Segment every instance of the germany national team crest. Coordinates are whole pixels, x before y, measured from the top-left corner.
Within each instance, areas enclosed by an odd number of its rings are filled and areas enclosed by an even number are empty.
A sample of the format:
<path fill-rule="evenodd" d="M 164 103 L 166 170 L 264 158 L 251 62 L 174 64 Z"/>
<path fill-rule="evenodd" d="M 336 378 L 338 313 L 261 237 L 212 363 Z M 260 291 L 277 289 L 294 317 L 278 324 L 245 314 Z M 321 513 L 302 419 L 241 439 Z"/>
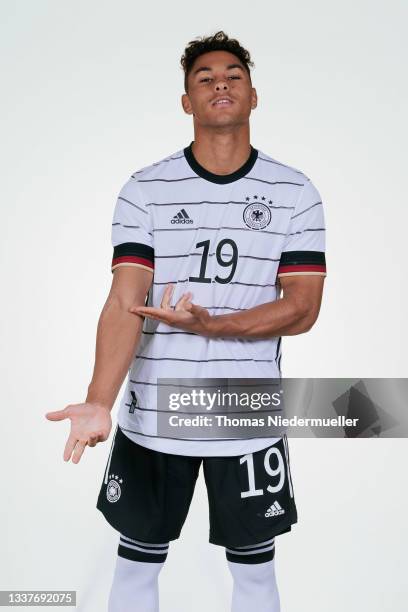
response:
<path fill-rule="evenodd" d="M 259 230 L 263 229 L 268 226 L 271 221 L 271 212 L 269 207 L 263 202 L 258 200 L 258 196 L 254 196 L 255 201 L 248 204 L 245 208 L 243 212 L 243 219 L 246 225 L 250 228 L 255 230 Z M 259 200 L 264 200 L 267 198 L 263 197 Z M 249 200 L 249 197 L 246 197 L 247 201 Z"/>
<path fill-rule="evenodd" d="M 121 483 L 124 481 L 117 476 L 113 474 L 109 476 L 110 480 L 109 481 L 107 487 L 106 495 L 109 502 L 113 503 L 117 501 L 120 497 L 121 493 L 121 488 L 119 483 Z"/>

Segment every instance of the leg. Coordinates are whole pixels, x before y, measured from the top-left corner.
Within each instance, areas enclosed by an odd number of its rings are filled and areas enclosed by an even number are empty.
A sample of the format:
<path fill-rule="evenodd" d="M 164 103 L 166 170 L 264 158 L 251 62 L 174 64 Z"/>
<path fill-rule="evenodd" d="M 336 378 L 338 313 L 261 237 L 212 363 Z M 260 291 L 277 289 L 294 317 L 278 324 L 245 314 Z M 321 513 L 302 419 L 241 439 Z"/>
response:
<path fill-rule="evenodd" d="M 247 612 L 252 609 L 258 612 L 280 612 L 280 602 L 275 573 L 274 538 L 257 545 L 226 549 L 228 566 L 233 578 L 232 606 L 230 612 Z"/>
<path fill-rule="evenodd" d="M 205 457 L 203 461 L 210 509 L 210 543 L 225 546 L 228 563 L 234 582 L 232 604 L 232 612 L 280 612 L 280 600 L 275 577 L 274 549 L 275 537 L 291 530 L 291 526 L 298 521 L 290 472 L 286 438 L 280 438 L 269 447 L 241 456 Z M 237 545 L 230 546 L 231 541 Z"/>
<path fill-rule="evenodd" d="M 115 571 L 109 601 L 109 612 L 158 612 L 158 576 L 166 558 L 169 541 L 178 538 L 188 512 L 201 462 L 201 458 L 168 454 L 146 448 L 134 442 L 118 427 L 107 464 L 97 503 L 97 509 L 101 511 L 109 524 L 121 534 Z"/>
<path fill-rule="evenodd" d="M 118 552 L 112 585 L 109 598 L 108 612 L 159 612 L 158 577 L 167 556 L 168 548 L 168 543 L 158 544 L 150 544 L 129 538 L 121 534 L 118 548 Z"/>

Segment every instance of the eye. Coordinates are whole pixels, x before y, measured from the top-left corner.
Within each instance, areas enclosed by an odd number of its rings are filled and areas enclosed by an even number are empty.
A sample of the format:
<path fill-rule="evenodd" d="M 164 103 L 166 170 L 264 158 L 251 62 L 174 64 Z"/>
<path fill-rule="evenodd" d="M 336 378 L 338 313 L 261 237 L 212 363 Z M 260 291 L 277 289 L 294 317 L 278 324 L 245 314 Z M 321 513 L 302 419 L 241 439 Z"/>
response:
<path fill-rule="evenodd" d="M 212 79 L 210 77 L 207 77 L 200 79 L 200 82 L 208 82 Z"/>
<path fill-rule="evenodd" d="M 232 75 L 228 78 L 233 79 L 239 79 L 242 78 L 238 75 Z"/>

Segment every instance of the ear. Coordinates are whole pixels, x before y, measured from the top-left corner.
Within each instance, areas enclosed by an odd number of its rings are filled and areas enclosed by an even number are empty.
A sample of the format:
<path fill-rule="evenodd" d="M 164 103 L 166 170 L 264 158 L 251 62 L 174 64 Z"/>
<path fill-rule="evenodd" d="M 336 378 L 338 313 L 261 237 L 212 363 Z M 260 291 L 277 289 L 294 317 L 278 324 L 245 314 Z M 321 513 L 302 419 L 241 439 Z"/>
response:
<path fill-rule="evenodd" d="M 185 113 L 190 115 L 193 114 L 193 111 L 188 94 L 182 94 L 181 98 L 181 102 L 183 109 Z"/>
<path fill-rule="evenodd" d="M 255 109 L 257 106 L 258 101 L 256 89 L 254 88 L 252 88 L 251 97 L 251 109 Z"/>

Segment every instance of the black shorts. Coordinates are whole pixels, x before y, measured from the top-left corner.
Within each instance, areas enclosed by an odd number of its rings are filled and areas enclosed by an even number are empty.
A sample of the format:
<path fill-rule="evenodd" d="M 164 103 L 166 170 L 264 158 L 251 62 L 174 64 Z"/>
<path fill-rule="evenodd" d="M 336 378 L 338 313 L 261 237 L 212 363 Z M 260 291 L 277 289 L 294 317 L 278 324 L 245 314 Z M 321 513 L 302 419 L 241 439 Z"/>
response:
<path fill-rule="evenodd" d="M 291 530 L 291 525 L 298 521 L 290 470 L 288 445 L 286 436 L 267 448 L 243 456 L 199 457 L 170 454 L 149 449 L 133 442 L 117 425 L 96 506 L 102 513 L 111 526 L 129 538 L 157 545 L 178 538 L 188 513 L 201 463 L 208 493 L 210 526 L 209 542 L 229 548 L 252 546 Z"/>

